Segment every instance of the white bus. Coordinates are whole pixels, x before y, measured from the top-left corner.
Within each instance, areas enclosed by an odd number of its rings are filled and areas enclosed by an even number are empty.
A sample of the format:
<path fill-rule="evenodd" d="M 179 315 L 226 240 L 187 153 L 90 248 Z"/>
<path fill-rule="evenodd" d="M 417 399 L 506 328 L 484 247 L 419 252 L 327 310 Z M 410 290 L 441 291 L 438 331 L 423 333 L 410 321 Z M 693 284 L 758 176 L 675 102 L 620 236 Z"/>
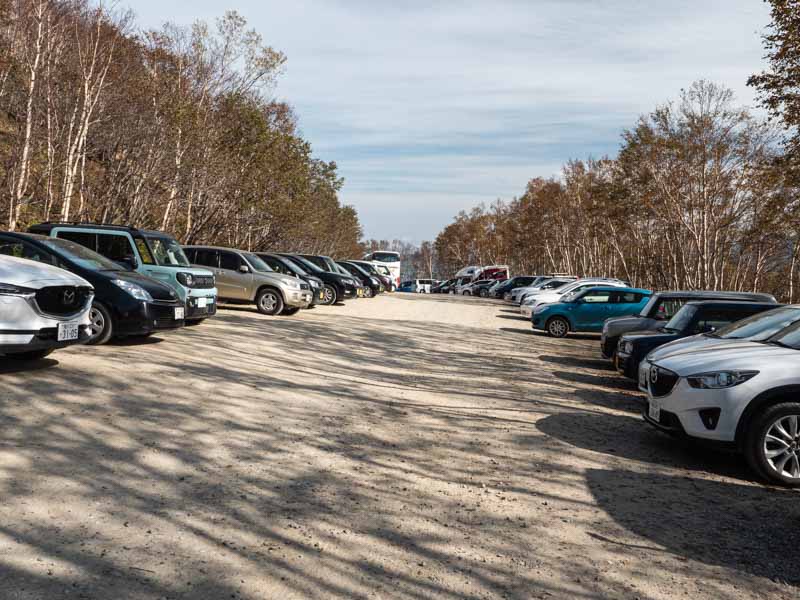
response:
<path fill-rule="evenodd" d="M 389 269 L 390 273 L 395 289 L 400 286 L 401 261 L 399 252 L 387 251 L 376 251 L 366 255 L 363 260 L 376 263 L 379 263 L 385 266 Z"/>

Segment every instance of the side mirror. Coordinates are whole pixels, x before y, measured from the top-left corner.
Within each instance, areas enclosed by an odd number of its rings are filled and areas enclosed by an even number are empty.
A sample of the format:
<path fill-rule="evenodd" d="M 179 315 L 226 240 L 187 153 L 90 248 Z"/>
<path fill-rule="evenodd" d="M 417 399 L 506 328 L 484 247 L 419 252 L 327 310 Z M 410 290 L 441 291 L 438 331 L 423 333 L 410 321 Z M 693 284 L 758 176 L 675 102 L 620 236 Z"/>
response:
<path fill-rule="evenodd" d="M 250 272 L 250 268 L 246 265 L 243 264 L 239 266 L 239 272 L 245 274 Z"/>
<path fill-rule="evenodd" d="M 138 262 L 136 258 L 132 256 L 122 258 L 118 261 L 116 261 L 129 270 L 134 271 L 139 267 Z"/>

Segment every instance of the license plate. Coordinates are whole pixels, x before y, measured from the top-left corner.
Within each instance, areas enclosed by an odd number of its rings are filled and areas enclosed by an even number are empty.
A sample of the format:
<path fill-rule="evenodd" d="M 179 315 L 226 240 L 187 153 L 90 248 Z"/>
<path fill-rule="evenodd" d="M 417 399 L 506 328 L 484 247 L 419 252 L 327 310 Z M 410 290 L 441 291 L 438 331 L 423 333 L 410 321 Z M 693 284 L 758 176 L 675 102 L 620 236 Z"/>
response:
<path fill-rule="evenodd" d="M 639 381 L 638 382 L 641 389 L 647 389 L 647 382 L 649 370 L 646 363 L 642 363 L 639 369 L 638 377 Z"/>
<path fill-rule="evenodd" d="M 175 317 L 174 315 L 175 320 L 183 320 L 185 317 L 185 311 L 184 307 L 177 307 L 174 309 L 175 313 Z"/>
<path fill-rule="evenodd" d="M 319 300 L 324 300 L 324 292 L 322 291 L 320 291 L 318 296 L 319 298 Z"/>
<path fill-rule="evenodd" d="M 57 331 L 57 341 L 61 342 L 66 341 L 77 340 L 79 336 L 79 323 L 59 323 Z"/>
<path fill-rule="evenodd" d="M 207 298 L 203 297 L 197 299 L 197 308 L 206 308 L 207 304 Z"/>
<path fill-rule="evenodd" d="M 660 422 L 660 406 L 657 400 L 651 399 L 649 403 L 648 412 L 649 417 L 654 421 Z"/>

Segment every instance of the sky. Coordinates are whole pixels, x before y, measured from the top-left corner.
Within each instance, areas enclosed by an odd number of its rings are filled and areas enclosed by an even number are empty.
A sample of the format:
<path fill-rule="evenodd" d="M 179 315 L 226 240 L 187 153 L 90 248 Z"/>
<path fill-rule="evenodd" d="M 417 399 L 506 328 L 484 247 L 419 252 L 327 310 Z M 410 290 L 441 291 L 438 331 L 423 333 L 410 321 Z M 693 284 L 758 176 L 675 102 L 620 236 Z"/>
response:
<path fill-rule="evenodd" d="M 522 194 L 529 178 L 557 176 L 567 160 L 616 154 L 622 131 L 658 105 L 675 98 L 696 79 L 708 79 L 731 87 L 742 105 L 754 106 L 753 91 L 745 86 L 748 75 L 765 68 L 760 36 L 769 22 L 768 6 L 760 0 L 307 0 L 127 0 L 143 28 L 157 27 L 166 21 L 186 25 L 198 19 L 212 21 L 227 10 L 238 10 L 272 47 L 286 53 L 288 60 L 273 95 L 294 105 L 303 136 L 312 143 L 316 157 L 336 161 L 346 182 L 340 198 L 357 209 L 367 237 L 415 242 L 433 238 L 461 210 Z"/>

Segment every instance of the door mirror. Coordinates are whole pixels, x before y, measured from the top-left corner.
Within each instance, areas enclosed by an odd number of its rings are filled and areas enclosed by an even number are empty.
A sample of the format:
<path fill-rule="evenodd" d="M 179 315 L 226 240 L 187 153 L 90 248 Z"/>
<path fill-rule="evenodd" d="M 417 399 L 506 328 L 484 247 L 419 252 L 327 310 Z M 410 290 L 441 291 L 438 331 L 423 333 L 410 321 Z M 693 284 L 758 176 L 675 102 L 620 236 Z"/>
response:
<path fill-rule="evenodd" d="M 134 271 L 139 267 L 138 262 L 136 258 L 132 256 L 128 256 L 121 259 L 117 262 L 127 269 L 133 271 Z"/>
<path fill-rule="evenodd" d="M 243 264 L 239 266 L 239 272 L 245 274 L 250 272 L 250 268 L 246 265 Z"/>

